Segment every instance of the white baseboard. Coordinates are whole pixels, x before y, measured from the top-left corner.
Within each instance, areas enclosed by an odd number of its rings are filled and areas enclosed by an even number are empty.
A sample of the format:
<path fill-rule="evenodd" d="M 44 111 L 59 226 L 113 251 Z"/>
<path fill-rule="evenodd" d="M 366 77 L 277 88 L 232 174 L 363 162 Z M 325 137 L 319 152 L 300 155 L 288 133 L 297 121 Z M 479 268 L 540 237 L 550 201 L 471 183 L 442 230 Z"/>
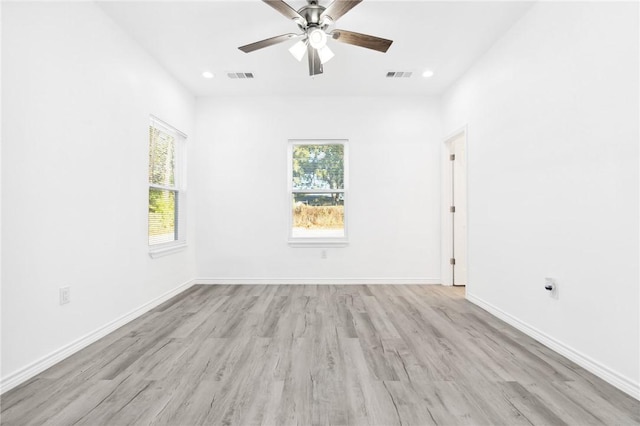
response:
<path fill-rule="evenodd" d="M 0 379 L 0 394 L 5 392 L 23 383 L 33 377 L 105 336 L 142 315 L 192 286 L 195 281 L 190 280 L 154 299 L 113 321 L 93 331 L 69 344 L 64 346 L 32 363 L 23 368 Z"/>
<path fill-rule="evenodd" d="M 440 284 L 440 278 L 203 278 L 194 279 L 194 284 L 221 285 L 275 285 L 279 284 L 286 285 L 312 285 L 316 284 L 329 285 L 378 285 L 382 284 L 401 285 L 431 285 Z"/>
<path fill-rule="evenodd" d="M 608 367 L 594 360 L 588 356 L 561 342 L 522 321 L 487 302 L 467 292 L 466 299 L 524 333 L 546 346 L 577 364 L 586 370 L 590 372 L 633 397 L 640 400 L 640 384 L 614 371 Z"/>

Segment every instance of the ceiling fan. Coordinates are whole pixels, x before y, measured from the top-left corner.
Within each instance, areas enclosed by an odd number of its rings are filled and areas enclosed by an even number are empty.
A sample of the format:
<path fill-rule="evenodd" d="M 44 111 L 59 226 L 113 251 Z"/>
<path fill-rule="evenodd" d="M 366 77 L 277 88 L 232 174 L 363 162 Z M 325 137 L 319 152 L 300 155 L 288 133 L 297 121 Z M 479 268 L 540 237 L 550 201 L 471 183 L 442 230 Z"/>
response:
<path fill-rule="evenodd" d="M 386 52 L 392 44 L 391 40 L 354 32 L 331 28 L 337 20 L 363 0 L 335 0 L 327 7 L 318 4 L 318 0 L 307 0 L 308 4 L 297 11 L 282 0 L 262 0 L 267 4 L 297 24 L 302 33 L 288 33 L 263 40 L 239 47 L 241 51 L 247 53 L 290 40 L 299 39 L 289 50 L 298 61 L 302 60 L 306 52 L 308 56 L 309 72 L 311 76 L 323 74 L 323 64 L 330 60 L 334 55 L 327 45 L 327 40 L 330 38 L 337 41 L 382 52 Z"/>

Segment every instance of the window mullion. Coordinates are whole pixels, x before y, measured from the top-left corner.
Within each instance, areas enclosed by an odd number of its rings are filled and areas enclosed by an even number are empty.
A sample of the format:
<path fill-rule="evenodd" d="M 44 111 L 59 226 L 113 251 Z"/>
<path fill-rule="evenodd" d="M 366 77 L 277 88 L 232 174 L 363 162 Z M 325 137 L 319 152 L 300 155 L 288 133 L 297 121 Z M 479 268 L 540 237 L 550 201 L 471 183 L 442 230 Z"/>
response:
<path fill-rule="evenodd" d="M 315 194 L 321 193 L 325 194 L 338 193 L 343 193 L 346 191 L 343 189 L 294 189 L 290 191 L 295 194 L 302 194 L 306 193 Z"/>
<path fill-rule="evenodd" d="M 176 192 L 179 192 L 178 188 L 175 186 L 168 186 L 153 184 L 150 183 L 149 186 L 150 188 L 164 190 Z"/>

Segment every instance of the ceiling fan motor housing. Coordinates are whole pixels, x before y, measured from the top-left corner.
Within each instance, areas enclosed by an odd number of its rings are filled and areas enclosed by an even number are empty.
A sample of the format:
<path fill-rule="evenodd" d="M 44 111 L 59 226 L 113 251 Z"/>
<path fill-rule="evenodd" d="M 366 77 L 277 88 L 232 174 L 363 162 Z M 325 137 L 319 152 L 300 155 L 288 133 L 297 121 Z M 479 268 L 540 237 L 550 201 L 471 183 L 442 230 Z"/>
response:
<path fill-rule="evenodd" d="M 305 27 L 299 24 L 300 28 L 304 30 L 308 27 L 319 27 L 322 13 L 324 12 L 326 8 L 317 4 L 317 1 L 301 8 L 298 12 L 307 22 L 307 26 Z"/>

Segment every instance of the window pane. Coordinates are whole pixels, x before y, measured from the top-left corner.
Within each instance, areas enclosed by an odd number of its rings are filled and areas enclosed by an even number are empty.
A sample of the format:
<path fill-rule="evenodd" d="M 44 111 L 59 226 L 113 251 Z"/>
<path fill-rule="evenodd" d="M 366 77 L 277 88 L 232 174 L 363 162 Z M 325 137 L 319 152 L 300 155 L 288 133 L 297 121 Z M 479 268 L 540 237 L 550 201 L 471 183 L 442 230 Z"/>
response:
<path fill-rule="evenodd" d="M 171 186 L 175 184 L 174 174 L 175 160 L 175 140 L 173 136 L 162 131 L 150 125 L 149 174 L 149 183 L 158 185 Z"/>
<path fill-rule="evenodd" d="M 293 145 L 292 168 L 292 179 L 293 189 L 344 189 L 344 145 L 340 144 L 333 145 Z"/>
<path fill-rule="evenodd" d="M 176 217 L 177 216 L 176 195 L 176 191 L 165 190 L 149 188 L 149 245 L 160 244 L 177 240 Z"/>
<path fill-rule="evenodd" d="M 297 193 L 293 195 L 293 213 L 292 211 L 293 222 L 292 237 L 313 238 L 344 237 L 344 193 L 325 194 Z"/>

